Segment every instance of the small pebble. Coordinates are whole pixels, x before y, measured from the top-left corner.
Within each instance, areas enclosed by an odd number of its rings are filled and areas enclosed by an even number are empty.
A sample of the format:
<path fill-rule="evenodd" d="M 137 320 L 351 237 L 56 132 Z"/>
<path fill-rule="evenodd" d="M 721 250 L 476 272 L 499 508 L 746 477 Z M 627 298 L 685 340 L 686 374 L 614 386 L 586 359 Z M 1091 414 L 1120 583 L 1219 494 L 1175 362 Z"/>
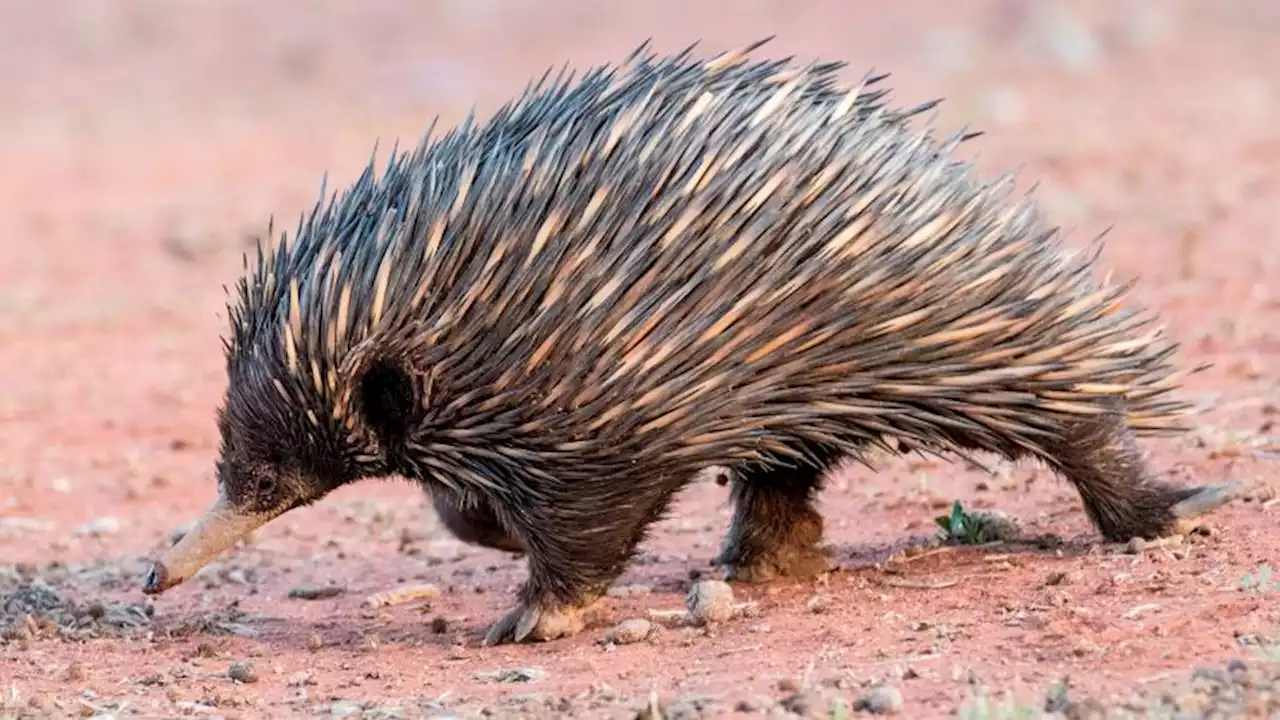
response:
<path fill-rule="evenodd" d="M 607 593 L 611 597 L 627 597 L 647 595 L 651 592 L 651 588 L 647 585 L 635 584 L 634 585 L 620 586 L 610 588 Z"/>
<path fill-rule="evenodd" d="M 815 614 L 824 614 L 830 609 L 830 598 L 824 595 L 815 595 L 809 599 L 806 605 L 808 612 Z"/>
<path fill-rule="evenodd" d="M 313 652 L 320 650 L 324 645 L 324 639 L 317 633 L 313 633 L 309 636 L 307 645 L 308 649 Z"/>
<path fill-rule="evenodd" d="M 345 588 L 341 586 L 316 586 L 307 584 L 303 584 L 296 587 L 289 591 L 288 597 L 292 599 L 314 600 L 331 598 L 340 595 L 345 592 Z"/>
<path fill-rule="evenodd" d="M 348 717 L 361 715 L 364 711 L 364 706 L 357 702 L 345 700 L 339 700 L 333 702 L 329 707 L 329 714 L 334 717 Z"/>
<path fill-rule="evenodd" d="M 1199 692 L 1190 692 L 1179 696 L 1175 701 L 1175 705 L 1180 712 L 1192 716 L 1203 716 L 1211 699 L 1204 694 Z"/>
<path fill-rule="evenodd" d="M 1220 532 L 1216 527 L 1206 524 L 1200 524 L 1202 525 L 1197 525 L 1190 530 L 1190 535 L 1194 537 L 1214 537 L 1220 534 Z"/>
<path fill-rule="evenodd" d="M 629 619 L 620 623 L 609 631 L 606 637 L 607 641 L 620 645 L 631 644 L 643 641 L 649 636 L 652 630 L 652 624 L 646 619 Z"/>
<path fill-rule="evenodd" d="M 815 692 L 798 692 L 782 700 L 780 704 L 783 709 L 792 714 L 803 717 L 818 717 L 823 704 L 821 697 Z"/>
<path fill-rule="evenodd" d="M 87 675 L 82 664 L 78 662 L 72 662 L 68 667 L 66 671 L 66 680 L 69 682 L 80 682 L 86 679 Z"/>
<path fill-rule="evenodd" d="M 880 685 L 858 701 L 858 708 L 879 715 L 897 714 L 903 709 L 904 701 L 900 691 L 892 685 Z"/>
<path fill-rule="evenodd" d="M 543 679 L 546 675 L 545 671 L 536 667 L 522 667 L 477 673 L 476 678 L 483 681 L 503 683 L 520 683 L 531 682 Z"/>
<path fill-rule="evenodd" d="M 733 590 L 726 582 L 715 580 L 704 580 L 694 584 L 687 595 L 685 601 L 691 616 L 696 623 L 705 624 L 723 622 L 731 619 L 734 614 L 734 601 Z"/>
<path fill-rule="evenodd" d="M 470 658 L 469 654 L 466 651 L 465 647 L 459 645 L 455 645 L 450 648 L 446 654 L 446 659 L 455 661 L 462 660 L 466 660 Z"/>
<path fill-rule="evenodd" d="M 1083 700 L 1070 702 L 1065 710 L 1064 714 L 1067 720 L 1099 720 L 1106 717 L 1106 708 L 1097 700 L 1093 698 L 1087 698 Z"/>
<path fill-rule="evenodd" d="M 79 536 L 90 536 L 95 537 L 117 533 L 121 527 L 121 521 L 117 518 L 109 516 L 95 519 L 89 523 L 80 526 L 75 530 L 75 534 Z"/>
<path fill-rule="evenodd" d="M 242 683 L 256 683 L 258 678 L 252 664 L 248 662 L 241 661 L 232 663 L 228 670 L 228 676 L 231 680 Z"/>
<path fill-rule="evenodd" d="M 0 537 L 9 536 L 19 536 L 29 533 L 42 532 L 54 527 L 51 523 L 40 519 L 19 517 L 0 518 Z"/>
<path fill-rule="evenodd" d="M 1047 586 L 1054 586 L 1066 584 L 1070 581 L 1067 573 L 1062 571 L 1056 571 L 1050 573 L 1046 578 L 1044 584 Z"/>
<path fill-rule="evenodd" d="M 1183 539 L 1181 535 L 1176 534 L 1148 541 L 1140 537 L 1134 537 L 1126 544 L 1125 551 L 1129 554 L 1141 554 L 1147 550 L 1159 548 L 1172 548 L 1179 547 L 1182 543 Z"/>

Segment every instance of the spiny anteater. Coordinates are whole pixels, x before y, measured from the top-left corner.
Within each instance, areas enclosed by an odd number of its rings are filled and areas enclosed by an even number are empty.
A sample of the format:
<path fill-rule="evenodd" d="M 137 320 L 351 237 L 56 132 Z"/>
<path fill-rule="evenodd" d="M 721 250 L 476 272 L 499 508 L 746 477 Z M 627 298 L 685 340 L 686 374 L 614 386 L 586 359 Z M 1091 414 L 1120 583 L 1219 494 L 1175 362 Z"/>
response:
<path fill-rule="evenodd" d="M 1156 536 L 1227 501 L 1223 486 L 1178 488 L 1155 479 L 1135 443 L 1136 433 L 1180 430 L 1188 405 L 1176 399 L 1175 350 L 1144 312 L 1121 310 L 1127 288 L 1093 280 L 1094 253 L 1069 253 L 1027 199 L 1013 198 L 1008 177 L 984 184 L 950 154 L 965 135 L 940 141 L 907 126 L 928 105 L 896 111 L 883 104 L 885 91 L 840 89 L 835 73 L 844 65 L 748 60 L 758 44 L 702 62 L 684 53 L 659 59 L 642 46 L 624 64 L 534 85 L 484 124 L 473 121 L 392 159 L 380 180 L 371 163 L 351 189 L 314 209 L 240 280 L 226 347 L 229 388 L 218 418 L 222 441 L 217 502 L 196 527 L 155 564 L 145 586 L 153 594 L 179 583 L 255 527 L 360 478 L 401 474 L 428 487 L 450 528 L 466 540 L 526 553 L 529 573 L 517 606 L 488 630 L 486 643 L 564 637 L 582 629 L 582 611 L 604 593 L 676 492 L 712 465 L 731 469 L 735 516 L 719 561 L 738 580 L 812 575 L 828 567 L 818 548 L 823 522 L 812 504 L 823 470 L 874 449 L 1039 458 L 1073 482 L 1093 523 L 1109 540 Z"/>

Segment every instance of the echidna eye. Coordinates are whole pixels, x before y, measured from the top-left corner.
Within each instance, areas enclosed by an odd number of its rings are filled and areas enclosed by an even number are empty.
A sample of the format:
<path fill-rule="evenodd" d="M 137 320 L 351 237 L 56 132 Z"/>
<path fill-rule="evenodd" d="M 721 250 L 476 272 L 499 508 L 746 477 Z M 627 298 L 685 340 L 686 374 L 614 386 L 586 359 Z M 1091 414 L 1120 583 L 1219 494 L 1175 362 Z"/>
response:
<path fill-rule="evenodd" d="M 276 497 L 278 487 L 277 482 L 273 477 L 268 476 L 264 476 L 259 478 L 257 490 L 257 497 L 260 503 L 267 507 L 273 504 Z"/>

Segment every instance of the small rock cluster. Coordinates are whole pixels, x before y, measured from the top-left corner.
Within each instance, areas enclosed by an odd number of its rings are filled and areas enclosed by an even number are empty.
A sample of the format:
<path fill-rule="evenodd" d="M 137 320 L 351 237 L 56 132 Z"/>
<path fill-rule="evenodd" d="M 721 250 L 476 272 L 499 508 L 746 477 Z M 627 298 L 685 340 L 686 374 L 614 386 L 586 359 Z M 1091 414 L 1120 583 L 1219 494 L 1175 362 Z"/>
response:
<path fill-rule="evenodd" d="M 21 645 L 40 638 L 55 637 L 77 640 L 102 637 L 117 637 L 131 634 L 148 627 L 152 623 L 153 611 L 150 605 L 94 601 L 82 602 L 70 599 L 68 589 L 49 584 L 40 574 L 7 570 L 0 572 L 0 639 Z"/>

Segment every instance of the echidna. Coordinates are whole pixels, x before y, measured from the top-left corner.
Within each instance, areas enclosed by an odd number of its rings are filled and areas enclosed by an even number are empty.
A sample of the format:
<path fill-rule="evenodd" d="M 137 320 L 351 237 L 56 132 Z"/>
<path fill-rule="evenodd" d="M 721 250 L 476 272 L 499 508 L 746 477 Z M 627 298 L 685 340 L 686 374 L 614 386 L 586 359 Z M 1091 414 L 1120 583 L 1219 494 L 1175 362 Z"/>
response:
<path fill-rule="evenodd" d="M 1027 198 L 1014 198 L 1009 177 L 982 183 L 952 153 L 966 135 L 937 140 L 908 122 L 933 104 L 890 110 L 874 76 L 852 91 L 838 86 L 840 64 L 749 60 L 759 43 L 709 60 L 653 55 L 644 44 L 622 64 L 537 83 L 483 124 L 473 121 L 392 159 L 379 179 L 372 161 L 352 189 L 315 207 L 293 234 L 259 255 L 238 286 L 226 348 L 229 387 L 219 417 L 218 499 L 199 524 L 153 566 L 145 590 L 156 594 L 184 580 L 250 530 L 358 479 L 399 474 L 427 487 L 450 528 L 465 540 L 526 554 L 529 572 L 515 608 L 487 631 L 486 643 L 565 637 L 582 629 L 582 610 L 602 596 L 676 492 L 712 465 L 731 470 L 735 516 L 719 562 L 740 581 L 825 571 L 814 499 L 823 471 L 873 450 L 957 455 L 977 451 L 1042 460 L 1074 484 L 1093 523 L 1108 540 L 1158 536 L 1229 499 L 1224 486 L 1176 487 L 1154 477 L 1134 441 L 1138 434 L 1183 430 L 1189 405 L 1171 396 L 1183 374 L 1150 313 L 1121 307 L 1128 289 L 1092 277 L 1097 253 L 1070 253 Z"/>

